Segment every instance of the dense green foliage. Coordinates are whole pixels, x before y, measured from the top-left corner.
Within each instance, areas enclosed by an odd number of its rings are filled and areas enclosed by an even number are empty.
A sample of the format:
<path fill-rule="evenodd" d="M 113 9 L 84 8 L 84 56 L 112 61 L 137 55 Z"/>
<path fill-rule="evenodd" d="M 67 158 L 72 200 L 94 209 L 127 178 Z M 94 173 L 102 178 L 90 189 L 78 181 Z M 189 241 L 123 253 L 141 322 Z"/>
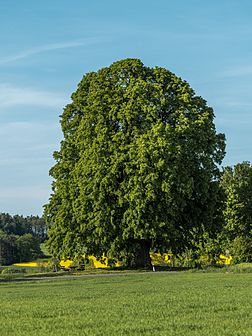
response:
<path fill-rule="evenodd" d="M 190 266 L 197 265 L 215 264 L 219 259 L 220 254 L 228 256 L 232 255 L 232 263 L 252 262 L 252 165 L 248 162 L 243 162 L 231 167 L 224 168 L 220 178 L 219 199 L 217 206 L 219 215 L 218 220 L 222 225 L 210 237 L 207 232 L 200 236 L 196 236 L 193 240 L 194 249 L 190 249 L 181 255 L 181 260 L 187 262 L 188 258 L 190 261 Z"/>
<path fill-rule="evenodd" d="M 221 181 L 221 185 L 225 193 L 225 204 L 224 213 L 225 225 L 223 229 L 221 237 L 224 247 L 229 250 L 233 257 L 235 262 L 252 262 L 252 165 L 248 162 L 244 162 L 231 167 L 226 167 L 223 173 Z"/>
<path fill-rule="evenodd" d="M 46 228 L 44 219 L 37 216 L 33 216 L 25 217 L 17 215 L 13 216 L 5 213 L 0 213 L 0 264 L 11 264 L 15 262 L 27 261 L 32 260 L 37 257 L 41 255 L 40 246 L 39 248 L 40 242 L 44 241 L 46 237 Z"/>
<path fill-rule="evenodd" d="M 59 151 L 54 153 L 56 163 L 49 173 L 54 178 L 52 195 L 45 209 L 45 214 L 49 227 L 49 239 L 48 244 L 54 256 L 73 258 L 84 253 L 93 254 L 98 257 L 104 253 L 117 257 L 124 256 L 134 265 L 145 265 L 150 262 L 149 255 L 150 248 L 157 251 L 183 249 L 191 244 L 193 237 L 204 232 L 214 232 L 219 225 L 216 213 L 218 187 L 217 178 L 219 173 L 218 166 L 224 157 L 224 135 L 216 133 L 213 121 L 214 115 L 212 108 L 208 107 L 205 100 L 195 95 L 189 84 L 164 68 L 147 68 L 138 59 L 128 59 L 117 62 L 106 68 L 85 75 L 72 96 L 72 102 L 66 106 L 62 115 L 61 124 L 64 137 Z"/>
<path fill-rule="evenodd" d="M 45 336 L 66 335 L 77 336 L 81 335 L 94 336 L 142 335 L 179 336 L 183 335 L 194 336 L 251 336 L 252 325 L 251 318 L 251 274 L 233 274 L 163 273 L 153 273 L 123 276 L 90 278 L 74 280 L 60 280 L 23 283 L 0 283 L 0 310 L 1 336 Z"/>
<path fill-rule="evenodd" d="M 42 255 L 40 248 L 40 244 L 38 239 L 30 234 L 25 234 L 20 236 L 16 235 L 10 234 L 9 235 L 4 232 L 0 230 L 0 265 L 6 265 L 11 264 L 15 262 L 29 261 L 37 258 Z"/>

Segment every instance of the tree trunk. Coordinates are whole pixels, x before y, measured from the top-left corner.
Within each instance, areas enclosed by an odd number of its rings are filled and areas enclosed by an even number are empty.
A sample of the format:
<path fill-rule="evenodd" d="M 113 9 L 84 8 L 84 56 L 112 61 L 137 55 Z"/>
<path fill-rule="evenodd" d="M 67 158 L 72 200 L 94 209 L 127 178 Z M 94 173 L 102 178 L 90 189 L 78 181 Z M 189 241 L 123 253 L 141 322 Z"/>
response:
<path fill-rule="evenodd" d="M 151 264 L 150 251 L 151 244 L 149 241 L 145 240 L 141 239 L 143 240 L 135 240 L 134 244 L 135 246 L 135 251 L 134 255 L 131 260 L 130 265 L 131 267 L 138 268 L 151 268 Z"/>

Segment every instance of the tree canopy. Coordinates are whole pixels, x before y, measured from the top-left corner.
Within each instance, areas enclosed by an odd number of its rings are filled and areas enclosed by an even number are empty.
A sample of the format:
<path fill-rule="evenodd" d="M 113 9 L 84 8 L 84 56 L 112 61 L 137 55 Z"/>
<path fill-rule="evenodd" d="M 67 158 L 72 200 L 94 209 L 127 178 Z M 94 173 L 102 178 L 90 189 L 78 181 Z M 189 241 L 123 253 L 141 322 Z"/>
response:
<path fill-rule="evenodd" d="M 225 142 L 224 135 L 216 133 L 213 108 L 209 107 L 204 99 L 196 95 L 188 83 L 166 69 L 158 67 L 153 68 L 145 67 L 139 59 L 126 59 L 114 63 L 110 66 L 85 75 L 72 95 L 72 102 L 66 106 L 61 117 L 61 125 L 64 137 L 59 150 L 54 153 L 55 164 L 49 172 L 53 179 L 51 198 L 45 208 L 45 217 L 49 227 L 49 237 L 48 244 L 54 256 L 71 258 L 88 253 L 99 257 L 104 253 L 115 257 L 125 256 L 128 262 L 137 266 L 144 266 L 150 262 L 149 255 L 150 248 L 160 251 L 169 249 L 174 250 L 190 245 L 191 233 L 213 230 L 215 211 L 218 169 L 224 156 Z"/>

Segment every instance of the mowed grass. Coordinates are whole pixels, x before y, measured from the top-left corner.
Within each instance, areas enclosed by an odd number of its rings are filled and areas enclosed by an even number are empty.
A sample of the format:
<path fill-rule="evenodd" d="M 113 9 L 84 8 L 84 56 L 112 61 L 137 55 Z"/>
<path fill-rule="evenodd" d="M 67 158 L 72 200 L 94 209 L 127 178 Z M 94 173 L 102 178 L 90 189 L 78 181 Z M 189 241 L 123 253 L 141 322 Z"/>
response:
<path fill-rule="evenodd" d="M 85 278 L 61 280 L 2 283 L 0 285 L 0 314 L 1 336 L 10 335 L 44 336 L 51 335 L 57 336 L 94 335 L 163 335 L 168 336 L 185 335 L 216 336 L 220 335 L 241 336 L 252 335 L 252 323 L 251 319 L 252 303 L 252 278 L 252 274 L 210 273 L 157 273 L 150 273 L 112 276 L 110 277 L 102 276 L 95 278 Z"/>

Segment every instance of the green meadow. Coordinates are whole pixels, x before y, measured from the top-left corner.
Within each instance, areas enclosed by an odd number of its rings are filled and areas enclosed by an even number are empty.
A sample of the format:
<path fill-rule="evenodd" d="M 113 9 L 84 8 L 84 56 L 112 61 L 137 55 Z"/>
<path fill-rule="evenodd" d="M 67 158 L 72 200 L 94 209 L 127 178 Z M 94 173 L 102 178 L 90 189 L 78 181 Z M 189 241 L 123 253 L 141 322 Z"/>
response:
<path fill-rule="evenodd" d="M 0 314 L 1 336 L 22 335 L 42 336 L 53 335 L 68 336 L 83 335 L 153 335 L 187 335 L 216 336 L 220 335 L 241 336 L 252 335 L 252 320 L 251 316 L 252 306 L 252 273 L 241 274 L 223 273 L 168 273 L 152 273 L 109 276 L 85 277 L 74 279 L 64 279 L 0 283 Z"/>

